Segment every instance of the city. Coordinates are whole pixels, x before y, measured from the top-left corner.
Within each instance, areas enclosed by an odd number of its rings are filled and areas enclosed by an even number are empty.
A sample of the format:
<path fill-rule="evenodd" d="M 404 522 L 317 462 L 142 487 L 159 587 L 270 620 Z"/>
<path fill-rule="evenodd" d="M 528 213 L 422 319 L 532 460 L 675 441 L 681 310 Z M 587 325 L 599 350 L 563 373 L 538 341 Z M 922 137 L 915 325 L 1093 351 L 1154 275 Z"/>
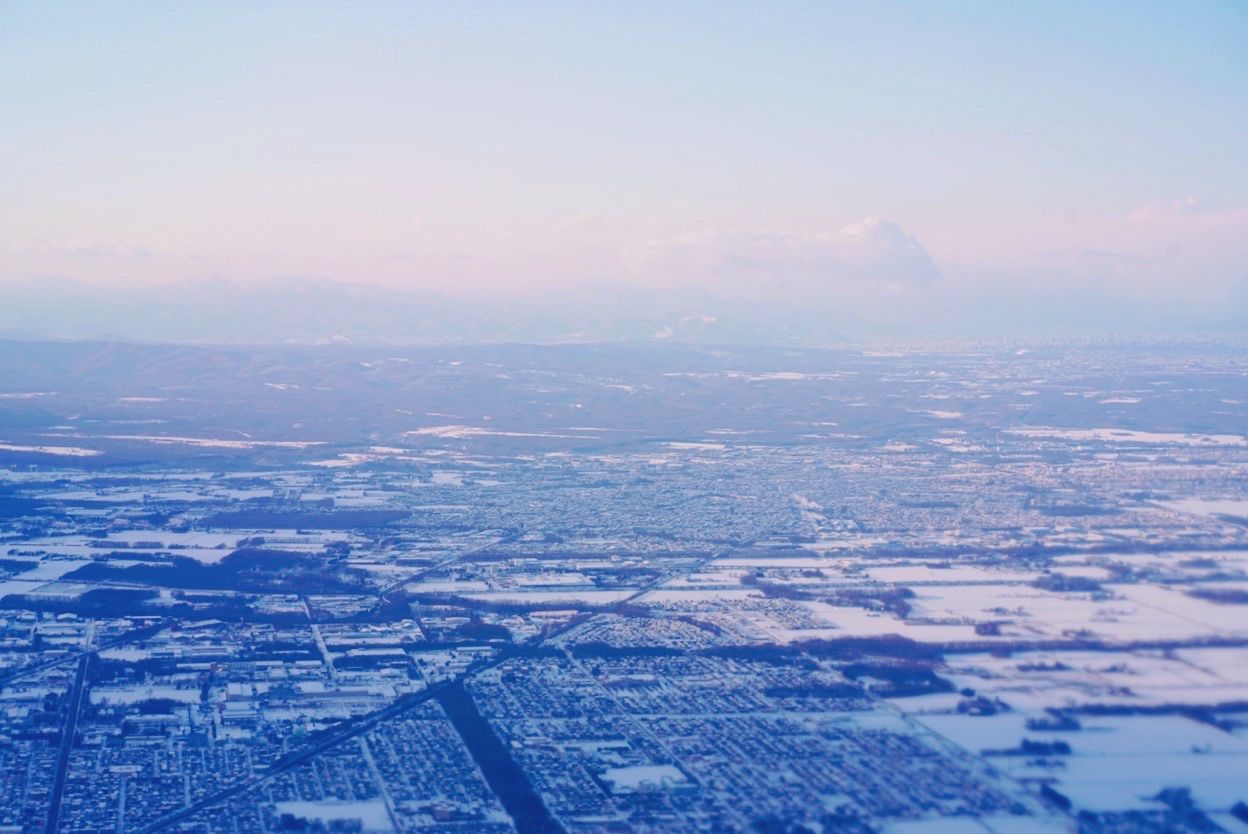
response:
<path fill-rule="evenodd" d="M 514 348 L 299 348 L 252 350 L 77 344 L 42 362 L 29 361 L 31 343 L 6 343 L 1 396 L 8 419 L 0 438 L 0 687 L 0 830 L 8 832 L 832 832 L 1248 832 L 1248 440 L 1243 347 L 1208 344 L 1041 344 L 825 351 L 558 347 L 519 356 Z M 73 391 L 56 385 L 79 367 Z M 194 393 L 177 384 L 194 367 Z"/>

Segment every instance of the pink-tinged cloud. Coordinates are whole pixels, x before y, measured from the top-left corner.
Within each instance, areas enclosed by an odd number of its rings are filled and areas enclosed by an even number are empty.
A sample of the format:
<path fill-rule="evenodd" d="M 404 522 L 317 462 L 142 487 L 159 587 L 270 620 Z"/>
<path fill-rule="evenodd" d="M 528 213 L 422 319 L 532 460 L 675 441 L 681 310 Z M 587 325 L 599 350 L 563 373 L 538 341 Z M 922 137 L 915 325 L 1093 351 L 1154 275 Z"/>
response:
<path fill-rule="evenodd" d="M 774 297 L 776 293 L 820 299 L 846 294 L 898 294 L 910 289 L 930 287 L 941 279 L 941 273 L 919 241 L 896 223 L 873 216 L 834 231 L 811 234 L 770 231 L 708 230 L 625 249 L 620 255 L 635 276 L 650 284 L 697 284 L 716 290 L 753 297 Z"/>
<path fill-rule="evenodd" d="M 1168 201 L 1155 201 L 1136 210 L 1127 215 L 1126 219 L 1127 223 L 1144 223 L 1186 217 L 1202 211 L 1203 207 L 1200 201 L 1194 197 L 1189 197 L 1183 199 Z"/>

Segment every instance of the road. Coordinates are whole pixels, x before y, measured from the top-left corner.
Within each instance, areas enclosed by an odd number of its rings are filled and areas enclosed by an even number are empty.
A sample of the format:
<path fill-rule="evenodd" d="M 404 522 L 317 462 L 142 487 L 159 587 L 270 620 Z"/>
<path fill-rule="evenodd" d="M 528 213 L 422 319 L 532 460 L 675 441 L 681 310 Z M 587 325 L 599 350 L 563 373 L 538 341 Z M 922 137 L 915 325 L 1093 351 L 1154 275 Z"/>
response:
<path fill-rule="evenodd" d="M 101 644 L 92 649 L 52 660 L 24 667 L 0 678 L 0 688 L 7 686 L 13 681 L 34 675 L 43 671 L 93 656 L 103 651 L 149 637 L 169 627 L 169 621 L 134 629 Z M 90 627 L 94 630 L 94 620 Z"/>
<path fill-rule="evenodd" d="M 91 653 L 81 655 L 74 684 L 70 696 L 69 710 L 63 727 L 55 777 L 50 801 L 45 834 L 57 834 L 61 803 L 66 781 L 70 757 L 73 749 L 78 717 L 85 690 L 85 677 Z"/>
<path fill-rule="evenodd" d="M 304 749 L 276 760 L 262 775 L 218 791 L 184 808 L 161 817 L 134 834 L 154 834 L 189 819 L 206 810 L 261 787 L 279 776 L 303 765 L 329 750 L 365 734 L 381 723 L 404 713 L 457 686 L 462 686 L 471 678 L 512 658 L 515 654 L 504 650 L 492 658 L 479 662 L 453 678 L 431 684 L 420 692 L 402 696 L 390 705 L 331 729 Z M 584 616 L 575 617 L 567 622 L 546 632 L 520 648 L 533 648 L 564 634 L 593 616 L 616 611 L 675 578 L 697 570 L 743 547 L 748 547 L 758 540 L 754 538 L 710 555 L 678 570 L 667 572 L 627 597 Z M 47 834 L 55 834 L 50 828 Z"/>

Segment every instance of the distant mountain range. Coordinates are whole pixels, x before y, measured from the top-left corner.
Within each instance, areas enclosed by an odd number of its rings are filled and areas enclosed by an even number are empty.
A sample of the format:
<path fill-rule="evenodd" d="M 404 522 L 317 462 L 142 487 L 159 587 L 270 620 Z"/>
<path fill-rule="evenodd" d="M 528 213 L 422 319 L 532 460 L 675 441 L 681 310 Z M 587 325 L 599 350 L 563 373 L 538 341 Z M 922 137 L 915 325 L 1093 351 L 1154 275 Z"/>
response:
<path fill-rule="evenodd" d="M 959 337 L 1106 335 L 1112 333 L 1147 335 L 1206 334 L 1238 338 L 1248 331 L 1248 281 L 1221 304 L 1134 302 L 1090 290 L 1076 306 L 1061 296 L 1033 288 L 991 287 L 930 290 L 894 299 L 889 308 L 859 304 L 847 293 L 840 306 L 863 311 L 861 316 L 813 299 L 760 301 L 726 297 L 697 288 L 657 289 L 618 283 L 589 284 L 561 292 L 464 297 L 300 277 L 245 283 L 216 278 L 138 288 L 109 288 L 57 277 L 0 285 L 0 338 L 90 340 L 187 344 L 260 344 L 453 345 L 506 343 L 553 344 L 668 343 L 760 347 L 832 347 L 878 340 Z"/>
<path fill-rule="evenodd" d="M 460 298 L 314 278 L 287 278 L 255 283 L 237 283 L 218 278 L 141 288 L 114 289 L 57 278 L 13 286 L 0 286 L 0 336 L 15 338 L 102 339 L 172 343 L 237 344 L 436 344 L 518 342 L 543 344 L 633 342 L 670 342 L 700 344 L 826 346 L 881 333 L 873 324 L 849 314 L 817 312 L 790 305 L 724 298 L 697 289 L 661 290 L 622 285 L 595 285 L 565 294 L 550 293 L 521 302 L 513 298 Z"/>

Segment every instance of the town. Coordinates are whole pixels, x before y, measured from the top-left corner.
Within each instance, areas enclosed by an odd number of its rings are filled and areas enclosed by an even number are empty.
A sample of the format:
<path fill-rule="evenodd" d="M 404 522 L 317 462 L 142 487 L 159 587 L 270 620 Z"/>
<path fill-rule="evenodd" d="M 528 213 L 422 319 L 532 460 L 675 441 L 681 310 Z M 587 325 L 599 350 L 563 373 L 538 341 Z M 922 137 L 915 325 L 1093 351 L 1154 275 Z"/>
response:
<path fill-rule="evenodd" d="M 153 370 L 61 393 L 55 367 L 26 369 L 0 382 L 0 577 L 0 832 L 670 832 L 1248 832 L 1248 447 L 1244 352 L 1205 346 L 1036 345 L 950 350 L 717 352 L 615 353 L 610 370 L 588 375 L 576 347 L 528 358 L 442 348 L 369 357 L 296 351 L 221 374 L 214 401 L 189 399 Z M 265 422 L 294 397 L 299 427 Z M 317 393 L 317 378 L 348 374 L 352 383 Z M 309 359 L 343 363 L 323 371 L 294 368 Z"/>

